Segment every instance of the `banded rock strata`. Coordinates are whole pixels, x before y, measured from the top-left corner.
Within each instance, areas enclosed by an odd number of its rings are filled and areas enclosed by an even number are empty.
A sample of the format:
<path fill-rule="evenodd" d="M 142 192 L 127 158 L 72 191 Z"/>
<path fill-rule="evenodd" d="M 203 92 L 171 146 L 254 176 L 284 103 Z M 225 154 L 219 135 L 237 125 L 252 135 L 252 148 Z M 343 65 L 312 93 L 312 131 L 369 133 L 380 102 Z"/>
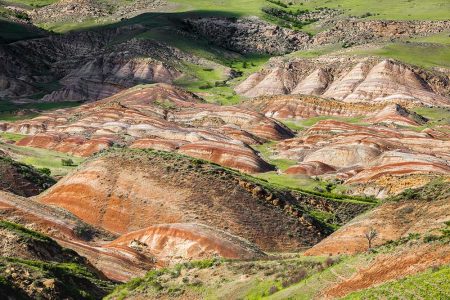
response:
<path fill-rule="evenodd" d="M 450 92 L 449 77 L 443 73 L 429 73 L 421 69 L 388 59 L 344 57 L 327 57 L 316 59 L 295 59 L 286 61 L 282 59 L 272 59 L 266 67 L 261 71 L 253 74 L 235 88 L 236 92 L 247 97 L 289 94 L 301 94 L 316 95 L 326 98 L 340 100 L 346 102 L 409 102 L 428 105 L 450 106 L 449 96 Z"/>
<path fill-rule="evenodd" d="M 450 146 L 450 139 L 448 135 L 446 139 L 434 137 L 424 132 L 418 132 L 373 126 L 361 126 L 333 120 L 325 120 L 317 123 L 296 138 L 285 140 L 277 144 L 278 157 L 298 160 L 299 164 L 286 169 L 287 174 L 325 175 L 336 176 L 349 184 L 363 184 L 377 183 L 380 187 L 366 190 L 367 195 L 373 193 L 381 198 L 390 193 L 390 190 L 398 192 L 388 182 L 381 180 L 387 176 L 397 177 L 414 174 L 432 174 L 446 176 L 450 173 L 450 168 L 448 150 Z M 394 186 L 396 180 L 391 180 Z"/>
<path fill-rule="evenodd" d="M 97 102 L 84 105 L 77 108 L 60 110 L 26 121 L 11 123 L 2 123 L 0 127 L 3 131 L 21 133 L 31 135 L 16 144 L 47 148 L 82 156 L 87 156 L 114 145 L 130 145 L 134 148 L 146 148 L 165 149 L 169 147 L 174 150 L 248 172 L 259 172 L 273 169 L 273 167 L 264 161 L 248 144 L 256 144 L 266 140 L 279 140 L 293 136 L 292 132 L 280 123 L 259 113 L 232 106 L 226 107 L 203 103 L 201 99 L 192 94 L 172 86 L 161 84 L 134 88 Z"/>

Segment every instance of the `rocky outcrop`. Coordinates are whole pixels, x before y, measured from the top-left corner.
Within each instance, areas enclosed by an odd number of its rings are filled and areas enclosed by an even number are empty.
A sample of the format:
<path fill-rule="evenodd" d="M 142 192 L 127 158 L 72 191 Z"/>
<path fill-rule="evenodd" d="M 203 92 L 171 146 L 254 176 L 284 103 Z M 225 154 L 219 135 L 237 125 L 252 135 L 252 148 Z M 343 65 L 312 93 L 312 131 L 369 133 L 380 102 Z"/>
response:
<path fill-rule="evenodd" d="M 304 175 L 313 176 L 326 174 L 335 172 L 336 170 L 334 167 L 318 161 L 310 161 L 308 162 L 304 162 L 294 166 L 287 168 L 285 171 L 286 174 L 300 175 L 300 174 Z"/>
<path fill-rule="evenodd" d="M 450 29 L 450 21 L 412 21 L 390 20 L 369 20 L 347 19 L 341 20 L 331 20 L 323 24 L 323 28 L 331 28 L 315 35 L 312 43 L 316 45 L 342 43 L 348 46 L 364 44 L 374 42 L 390 41 L 417 36 L 424 36 L 447 31 Z"/>
<path fill-rule="evenodd" d="M 316 96 L 304 95 L 282 95 L 278 96 L 266 96 L 258 97 L 244 101 L 240 106 L 260 112 L 264 114 L 268 117 L 279 119 L 305 119 L 322 116 L 331 116 L 350 117 L 365 116 L 384 109 L 385 104 L 363 103 L 349 103 L 341 101 L 321 98 Z"/>
<path fill-rule="evenodd" d="M 0 259 L 2 266 L 0 273 L 2 280 L 1 296 L 6 298 L 15 299 L 19 297 L 23 299 L 39 298 L 46 299 L 55 299 L 59 297 L 72 298 L 88 297 L 93 298 L 101 298 L 112 290 L 112 283 L 105 279 L 103 275 L 88 263 L 85 258 L 72 251 L 63 248 L 54 240 L 38 232 L 30 230 L 17 224 L 0 220 Z"/>
<path fill-rule="evenodd" d="M 233 18 L 209 18 L 187 19 L 183 21 L 183 29 L 190 33 L 198 36 L 224 48 L 241 53 L 254 53 L 278 55 L 292 52 L 297 50 L 304 49 L 310 38 L 306 33 L 280 27 L 261 20 L 255 17 L 250 18 L 243 18 L 239 19 Z"/>
<path fill-rule="evenodd" d="M 56 150 L 80 156 L 87 156 L 115 145 L 130 145 L 134 148 L 152 148 L 177 151 L 196 157 L 207 159 L 220 164 L 247 172 L 260 172 L 273 169 L 273 167 L 264 161 L 248 144 L 257 144 L 267 140 L 279 140 L 292 137 L 293 133 L 282 124 L 259 113 L 233 106 L 219 106 L 203 103 L 201 99 L 193 94 L 169 85 L 160 84 L 133 88 L 106 99 L 74 108 L 55 111 L 27 121 L 12 123 L 0 123 L 0 130 L 31 135 L 16 143 L 21 146 L 31 146 Z"/>
<path fill-rule="evenodd" d="M 229 143 L 217 142 L 207 141 L 209 142 L 196 142 L 184 145 L 179 148 L 179 152 L 190 156 L 212 161 L 218 164 L 252 173 L 257 172 L 262 172 L 274 170 L 274 167 L 266 162 L 256 154 L 254 150 Z"/>
<path fill-rule="evenodd" d="M 92 0 L 72 1 L 74 0 L 63 0 L 32 11 L 29 14 L 34 23 L 55 22 L 78 22 L 85 19 L 92 18 L 101 18 L 109 15 L 109 11 L 113 8 L 107 4 L 100 1 Z"/>
<path fill-rule="evenodd" d="M 25 81 L 22 80 L 9 77 L 0 75 L 0 97 L 8 97 L 6 96 L 18 97 L 24 94 L 28 94 L 30 95 L 39 92 L 39 89 L 30 84 Z"/>
<path fill-rule="evenodd" d="M 417 126 L 425 124 L 429 120 L 424 117 L 417 114 L 406 109 L 400 105 L 396 104 L 386 106 L 386 107 L 372 117 L 366 119 L 367 122 L 372 123 L 393 124 L 403 126 Z"/>
<path fill-rule="evenodd" d="M 59 244 L 65 248 L 74 250 L 79 254 L 87 258 L 90 264 L 102 272 L 107 278 L 117 281 L 125 281 L 131 278 L 144 275 L 148 269 L 154 268 L 157 264 L 152 258 L 144 255 L 132 249 L 110 249 L 102 247 L 97 244 L 98 241 L 111 241 L 114 237 L 114 235 L 105 231 L 90 226 L 66 211 L 61 209 L 40 204 L 28 198 L 24 198 L 7 193 L 0 192 L 0 207 L 2 219 L 11 220 L 44 233 L 56 240 Z M 42 254 L 52 259 L 56 259 L 55 255 L 48 250 Z M 32 250 L 28 249 L 23 253 L 29 257 Z M 11 255 L 17 255 L 16 252 Z"/>
<path fill-rule="evenodd" d="M 416 67 L 411 66 L 392 60 L 387 59 L 347 57 L 324 57 L 317 59 L 296 59 L 285 61 L 281 59 L 272 59 L 265 69 L 250 76 L 234 89 L 243 96 L 252 97 L 283 94 L 306 94 L 317 95 L 327 98 L 339 100 L 346 102 L 395 102 L 420 103 L 429 105 L 450 106 L 449 98 L 450 88 L 448 75 L 428 72 Z"/>
<path fill-rule="evenodd" d="M 300 23 L 320 22 L 315 26 L 324 29 L 312 37 L 301 31 L 280 27 L 267 22 L 255 17 L 239 18 L 217 18 L 207 17 L 183 20 L 183 30 L 221 47 L 241 53 L 253 53 L 279 55 L 305 49 L 311 49 L 322 45 L 342 44 L 347 47 L 351 46 L 376 42 L 391 41 L 418 36 L 425 36 L 450 30 L 450 21 L 407 21 L 385 20 L 363 20 L 355 18 L 338 18 L 340 11 L 329 9 L 324 9 L 307 12 L 300 14 L 290 14 L 281 9 L 273 8 L 263 8 L 264 12 L 279 19 L 283 23 L 288 24 L 294 20 Z M 302 84 L 297 88 L 300 90 L 321 89 L 321 84 L 314 85 Z M 321 70 L 317 70 L 311 77 L 323 77 Z"/>
<path fill-rule="evenodd" d="M 119 20 L 128 17 L 133 17 L 137 15 L 159 9 L 167 5 L 166 1 L 162 0 L 138 0 L 131 3 L 109 2 L 108 3 L 96 0 L 85 0 L 79 1 L 67 0 L 63 0 L 33 10 L 28 13 L 34 23 L 73 22 L 71 23 L 83 21 L 89 19 L 100 19 Z"/>

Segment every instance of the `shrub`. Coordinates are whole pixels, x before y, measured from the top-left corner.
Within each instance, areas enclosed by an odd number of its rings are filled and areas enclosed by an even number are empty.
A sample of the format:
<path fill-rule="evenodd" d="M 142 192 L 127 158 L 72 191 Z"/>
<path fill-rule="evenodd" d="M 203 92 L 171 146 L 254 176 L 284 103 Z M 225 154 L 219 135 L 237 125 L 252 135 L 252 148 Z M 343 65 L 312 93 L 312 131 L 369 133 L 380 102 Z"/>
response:
<path fill-rule="evenodd" d="M 212 88 L 212 86 L 209 82 L 203 85 L 199 86 L 199 89 L 208 89 Z"/>
<path fill-rule="evenodd" d="M 49 176 L 51 175 L 51 170 L 48 168 L 39 168 L 38 171 L 43 174 Z"/>
<path fill-rule="evenodd" d="M 275 286 L 271 286 L 269 290 L 268 291 L 268 295 L 271 295 L 277 292 L 278 292 L 278 288 Z"/>
<path fill-rule="evenodd" d="M 71 159 L 61 159 L 61 162 L 62 166 L 73 166 L 74 164 L 73 160 Z"/>
<path fill-rule="evenodd" d="M 332 266 L 338 262 L 339 260 L 338 258 L 334 259 L 332 257 L 328 257 L 324 262 L 324 264 L 323 262 L 325 268 L 331 267 Z"/>
<path fill-rule="evenodd" d="M 273 4 L 277 5 L 281 7 L 286 8 L 288 7 L 288 5 L 278 0 L 266 0 L 269 2 Z"/>
<path fill-rule="evenodd" d="M 353 46 L 354 44 L 353 42 L 345 41 L 344 41 L 342 45 L 342 48 L 348 48 Z"/>
<path fill-rule="evenodd" d="M 415 199 L 418 195 L 417 191 L 413 189 L 406 189 L 403 193 L 404 198 L 408 199 L 406 200 L 411 200 Z"/>
<path fill-rule="evenodd" d="M 301 268 L 289 274 L 289 278 L 284 279 L 282 282 L 282 286 L 285 288 L 289 286 L 299 282 L 305 278 L 306 278 L 307 274 L 308 274 L 305 268 Z"/>
<path fill-rule="evenodd" d="M 81 238 L 81 239 L 89 241 L 90 240 L 94 237 L 95 233 L 95 230 L 89 225 L 81 222 L 77 224 L 73 231 L 74 231 L 75 235 Z"/>
<path fill-rule="evenodd" d="M 361 14 L 361 18 L 364 18 L 369 17 L 374 15 L 370 12 L 368 12 L 364 13 L 362 16 Z"/>
<path fill-rule="evenodd" d="M 435 241 L 440 239 L 440 237 L 436 235 L 426 235 L 423 239 L 424 242 L 427 243 Z"/>
<path fill-rule="evenodd" d="M 215 87 L 223 87 L 227 86 L 227 82 L 225 81 L 216 81 L 215 83 Z"/>
<path fill-rule="evenodd" d="M 335 187 L 333 183 L 327 183 L 325 188 L 327 192 L 331 192 Z"/>

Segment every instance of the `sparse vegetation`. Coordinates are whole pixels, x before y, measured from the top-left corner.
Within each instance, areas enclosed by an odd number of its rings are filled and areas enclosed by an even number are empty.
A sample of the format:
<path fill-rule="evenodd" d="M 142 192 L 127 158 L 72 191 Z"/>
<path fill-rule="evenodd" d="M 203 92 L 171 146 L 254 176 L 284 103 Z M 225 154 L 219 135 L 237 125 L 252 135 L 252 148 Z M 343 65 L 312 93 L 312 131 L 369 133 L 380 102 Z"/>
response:
<path fill-rule="evenodd" d="M 403 201 L 407 200 L 428 201 L 434 201 L 442 199 L 448 199 L 450 196 L 450 183 L 438 178 L 433 180 L 424 186 L 419 188 L 411 189 L 406 189 L 401 193 L 388 199 L 390 201 Z"/>
<path fill-rule="evenodd" d="M 299 9 L 295 11 L 290 10 L 286 10 L 273 7 L 265 7 L 261 9 L 266 15 L 266 19 L 275 22 L 281 26 L 296 29 L 298 30 L 303 28 L 304 26 L 308 25 L 317 21 L 316 19 L 305 19 L 301 16 L 309 12 L 306 10 L 301 10 Z"/>

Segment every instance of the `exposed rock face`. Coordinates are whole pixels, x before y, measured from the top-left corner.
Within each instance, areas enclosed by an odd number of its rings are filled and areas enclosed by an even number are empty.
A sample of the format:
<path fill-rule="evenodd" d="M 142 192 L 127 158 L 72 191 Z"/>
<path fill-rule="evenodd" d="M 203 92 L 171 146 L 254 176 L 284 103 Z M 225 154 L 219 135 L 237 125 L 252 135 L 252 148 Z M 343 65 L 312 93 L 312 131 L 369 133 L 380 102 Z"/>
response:
<path fill-rule="evenodd" d="M 374 183 L 380 187 L 366 190 L 366 193 L 383 197 L 390 193 L 398 193 L 403 189 L 395 189 L 388 181 L 396 182 L 394 179 L 387 180 L 386 176 L 400 177 L 409 174 L 433 174 L 447 176 L 450 172 L 449 156 L 447 150 L 450 146 L 448 138 L 444 139 L 433 137 L 425 133 L 371 126 L 360 126 L 338 121 L 328 120 L 319 122 L 304 132 L 297 138 L 286 140 L 279 143 L 277 157 L 295 159 L 299 161 L 299 165 L 290 168 L 285 172 L 292 173 L 321 175 L 325 174 L 333 174 L 349 183 L 368 184 Z M 404 190 L 409 185 L 402 185 Z M 410 182 L 410 186 L 414 186 L 414 182 Z"/>
<path fill-rule="evenodd" d="M 423 36 L 446 31 L 450 29 L 450 21 L 406 21 L 384 20 L 368 20 L 346 19 L 337 21 L 333 20 L 328 23 L 333 23 L 332 28 L 319 33 L 314 36 L 313 44 L 320 45 L 326 44 L 343 43 L 348 45 L 363 44 L 372 42 L 389 41 L 416 36 Z M 325 23 L 324 27 L 330 26 Z"/>
<path fill-rule="evenodd" d="M 70 99 L 81 101 L 102 99 L 118 92 L 126 88 L 142 83 L 161 82 L 166 83 L 170 83 L 175 79 L 181 76 L 181 72 L 160 61 L 149 58 L 136 58 L 136 55 L 122 52 L 118 52 L 95 58 L 87 62 L 79 68 L 71 72 L 59 81 L 64 87 L 43 97 L 42 101 L 55 102 L 63 101 Z"/>
<path fill-rule="evenodd" d="M 345 57 L 327 57 L 316 59 L 294 59 L 290 61 L 284 61 L 280 59 L 272 59 L 266 68 L 259 72 L 253 74 L 236 87 L 236 91 L 244 96 L 251 97 L 282 94 L 305 94 L 318 95 L 347 102 L 382 102 L 397 101 L 422 103 L 430 105 L 450 106 L 449 94 L 450 88 L 448 74 L 432 74 L 418 68 L 395 61 L 386 59 Z"/>
<path fill-rule="evenodd" d="M 385 104 L 361 103 L 349 103 L 330 99 L 326 99 L 314 96 L 304 95 L 282 95 L 274 96 L 258 97 L 244 101 L 240 106 L 260 112 L 269 117 L 280 119 L 304 119 L 321 116 L 333 116 L 352 117 L 368 115 L 383 109 Z"/>
<path fill-rule="evenodd" d="M 2 279 L 1 296 L 10 299 L 30 299 L 34 298 L 49 299 L 55 299 L 59 297 L 68 298 L 86 297 L 101 298 L 112 290 L 112 284 L 105 280 L 104 276 L 87 262 L 85 258 L 72 251 L 63 248 L 51 238 L 16 224 L 0 220 L 0 258 L 2 265 L 0 272 Z M 77 272 L 83 272 L 83 275 L 68 270 L 67 265 L 71 265 L 71 268 L 77 268 Z"/>
<path fill-rule="evenodd" d="M 88 225 L 62 209 L 46 206 L 29 199 L 2 192 L 0 192 L 0 207 L 2 218 L 23 224 L 44 233 L 54 238 L 61 246 L 74 250 L 81 255 L 87 258 L 90 264 L 94 266 L 110 279 L 120 281 L 125 281 L 137 276 L 141 276 L 145 274 L 147 270 L 154 267 L 156 263 L 152 258 L 144 255 L 132 249 L 110 249 L 99 246 L 90 240 L 110 240 L 115 236 L 104 231 L 100 231 Z M 56 259 L 55 255 L 48 252 L 43 254 Z M 26 255 L 30 255 L 29 248 Z"/>
<path fill-rule="evenodd" d="M 324 9 L 306 13 L 295 17 L 300 21 L 314 19 L 320 21 L 320 25 L 324 30 L 312 37 L 302 32 L 280 27 L 261 20 L 255 17 L 249 18 L 201 18 L 184 20 L 184 30 L 209 41 L 219 46 L 241 53 L 260 53 L 276 55 L 284 54 L 304 49 L 313 48 L 317 46 L 343 43 L 347 46 L 394 40 L 416 36 L 424 36 L 447 31 L 450 27 L 450 21 L 402 21 L 380 20 L 362 20 L 350 18 L 342 19 L 336 18 L 340 11 Z M 297 88 L 300 90 L 321 89 L 321 84 L 311 85 L 304 83 Z M 310 77 L 326 77 L 320 69 Z M 280 9 L 278 13 L 284 14 Z"/>
<path fill-rule="evenodd" d="M 35 23 L 52 22 L 58 21 L 59 22 L 77 22 L 89 18 L 96 18 L 108 16 L 110 8 L 108 4 L 93 0 L 83 0 L 79 1 L 67 0 L 63 0 L 35 10 L 31 11 L 29 15 Z"/>
<path fill-rule="evenodd" d="M 42 101 L 84 101 L 101 99 L 138 84 L 159 82 L 170 83 L 181 76 L 180 65 L 185 62 L 216 68 L 217 64 L 185 53 L 156 41 L 132 39 L 121 43 L 114 42 L 124 36 L 136 34 L 146 29 L 142 26 L 135 25 L 127 27 L 98 31 L 80 32 L 18 42 L 0 46 L 0 63 L 5 67 L 0 70 L 0 86 L 5 88 L 0 92 L 0 96 L 31 101 L 28 97 L 39 92 L 43 94 Z"/>
<path fill-rule="evenodd" d="M 24 122 L 0 124 L 0 129 L 4 131 L 23 133 L 33 135 L 19 141 L 17 145 L 47 148 L 82 156 L 88 156 L 115 144 L 130 145 L 134 148 L 152 148 L 178 151 L 195 157 L 207 159 L 220 164 L 248 172 L 259 172 L 274 169 L 261 158 L 246 144 L 256 144 L 266 140 L 278 140 L 294 136 L 292 132 L 280 123 L 259 113 L 232 106 L 225 107 L 202 103 L 201 99 L 192 94 L 169 85 L 160 84 L 150 86 L 138 87 L 128 90 L 106 99 L 75 108 L 56 111 Z"/>
<path fill-rule="evenodd" d="M 273 167 L 257 156 L 257 154 L 251 149 L 228 143 L 207 141 L 209 142 L 196 142 L 181 146 L 178 152 L 194 157 L 196 157 L 215 162 L 222 165 L 248 172 L 253 172 L 256 170 L 261 172 L 273 170 Z"/>
<path fill-rule="evenodd" d="M 189 32 L 200 36 L 224 48 L 242 53 L 254 53 L 279 54 L 289 53 L 297 50 L 304 49 L 310 38 L 306 33 L 296 31 L 280 27 L 263 21 L 256 18 L 245 18 L 241 19 L 225 18 L 200 18 L 196 19 L 188 19 L 184 20 L 184 29 Z"/>
<path fill-rule="evenodd" d="M 0 75 L 0 97 L 10 96 L 15 97 L 16 97 L 20 96 L 24 94 L 34 94 L 38 92 L 39 91 L 37 88 L 30 84 L 22 80 L 9 77 L 2 75 Z"/>
<path fill-rule="evenodd" d="M 112 248 L 130 247 L 137 249 L 141 252 L 150 252 L 160 261 L 169 264 L 187 260 L 197 260 L 209 258 L 220 257 L 236 259 L 251 259 L 266 256 L 263 252 L 245 240 L 205 225 L 191 223 L 162 224 L 125 234 L 106 246 Z"/>
<path fill-rule="evenodd" d="M 450 218 L 450 204 L 448 200 L 450 189 L 450 185 L 448 182 L 442 186 L 438 187 L 437 192 L 440 196 L 434 196 L 428 201 L 416 199 L 412 201 L 390 202 L 384 204 L 378 207 L 364 215 L 356 218 L 328 237 L 321 242 L 310 249 L 304 254 L 308 255 L 349 254 L 366 251 L 368 247 L 367 240 L 363 234 L 372 227 L 378 231 L 378 237 L 372 241 L 374 246 L 383 244 L 390 240 L 397 240 L 401 237 L 405 237 L 410 233 L 430 233 L 434 230 L 442 228 L 442 224 Z"/>
<path fill-rule="evenodd" d="M 39 197 L 39 202 L 58 206 L 68 210 L 88 223 L 122 234 L 160 224 L 175 223 L 201 223 L 246 239 L 265 250 L 287 250 L 317 242 L 325 233 L 326 229 L 305 213 L 296 201 L 307 201 L 308 199 L 297 200 L 292 194 L 276 191 L 271 191 L 248 180 L 238 174 L 204 162 L 167 152 L 153 152 L 138 150 L 122 150 L 109 153 L 88 162 L 78 171 L 64 178 L 53 188 Z"/>
<path fill-rule="evenodd" d="M 416 126 L 425 124 L 428 120 L 422 116 L 408 110 L 401 106 L 397 104 L 393 104 L 385 107 L 385 108 L 376 114 L 372 117 L 367 119 L 368 122 L 373 123 L 393 124 L 397 125 L 406 126 Z"/>
<path fill-rule="evenodd" d="M 301 174 L 311 176 L 321 175 L 334 172 L 337 170 L 335 168 L 331 166 L 318 161 L 310 161 L 308 162 L 300 163 L 300 164 L 290 167 L 284 172 L 287 174 L 293 174 L 297 175 Z"/>
<path fill-rule="evenodd" d="M 394 280 L 401 281 L 407 276 L 416 275 L 417 273 L 424 272 L 436 266 L 446 266 L 450 261 L 450 245 L 447 243 L 437 243 L 433 244 L 416 242 L 411 245 L 407 245 L 401 248 L 396 250 L 395 254 L 391 253 L 387 253 L 381 254 L 371 261 L 361 266 L 357 272 L 352 276 L 343 280 L 323 291 L 321 297 L 324 299 L 333 299 L 344 296 L 352 292 L 375 286 L 381 284 Z"/>

